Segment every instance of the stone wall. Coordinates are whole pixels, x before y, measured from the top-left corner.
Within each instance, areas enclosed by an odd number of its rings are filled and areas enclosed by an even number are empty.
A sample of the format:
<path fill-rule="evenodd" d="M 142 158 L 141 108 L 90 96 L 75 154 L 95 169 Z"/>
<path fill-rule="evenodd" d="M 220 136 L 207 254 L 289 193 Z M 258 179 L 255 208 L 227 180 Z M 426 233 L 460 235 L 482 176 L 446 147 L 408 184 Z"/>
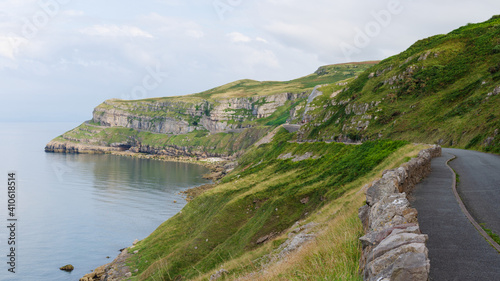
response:
<path fill-rule="evenodd" d="M 419 153 L 418 157 L 412 159 L 397 169 L 384 171 L 382 178 L 375 181 L 368 188 L 366 194 L 367 204 L 359 209 L 359 213 L 366 235 L 360 238 L 363 246 L 363 252 L 360 269 L 364 280 L 375 281 L 396 281 L 417 280 L 428 281 L 430 265 L 426 243 L 428 236 L 420 232 L 417 216 L 417 210 L 411 207 L 406 195 L 411 192 L 417 183 L 429 174 L 431 170 L 431 161 L 433 157 L 439 157 L 441 153 L 441 146 L 434 146 Z"/>

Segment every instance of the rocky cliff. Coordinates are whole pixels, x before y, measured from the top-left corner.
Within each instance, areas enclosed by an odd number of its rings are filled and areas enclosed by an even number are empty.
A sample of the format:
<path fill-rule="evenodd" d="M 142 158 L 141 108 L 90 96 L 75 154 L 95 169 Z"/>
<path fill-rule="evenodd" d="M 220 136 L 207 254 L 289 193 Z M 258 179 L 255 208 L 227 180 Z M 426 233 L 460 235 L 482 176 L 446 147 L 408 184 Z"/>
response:
<path fill-rule="evenodd" d="M 367 62 L 324 66 L 316 73 L 285 82 L 269 81 L 240 80 L 199 93 L 185 96 L 156 98 L 132 101 L 114 99 L 108 100 L 96 107 L 91 120 L 51 141 L 44 149 L 48 152 L 79 153 L 104 153 L 127 150 L 131 152 L 165 155 L 175 157 L 191 157 L 234 156 L 241 153 L 277 126 L 285 123 L 294 124 L 302 122 L 307 99 L 318 85 L 326 85 L 352 79 L 378 62 Z"/>
<path fill-rule="evenodd" d="M 266 96 L 261 96 L 238 98 L 216 99 L 212 101 L 201 99 L 195 99 L 164 101 L 149 100 L 132 102 L 117 100 L 108 100 L 94 110 L 92 122 L 109 127 L 122 127 L 162 134 L 186 134 L 198 130 L 208 130 L 211 134 L 249 127 L 245 122 L 269 117 L 280 107 L 284 106 L 288 103 L 307 97 L 308 93 L 302 93 L 284 93 Z"/>

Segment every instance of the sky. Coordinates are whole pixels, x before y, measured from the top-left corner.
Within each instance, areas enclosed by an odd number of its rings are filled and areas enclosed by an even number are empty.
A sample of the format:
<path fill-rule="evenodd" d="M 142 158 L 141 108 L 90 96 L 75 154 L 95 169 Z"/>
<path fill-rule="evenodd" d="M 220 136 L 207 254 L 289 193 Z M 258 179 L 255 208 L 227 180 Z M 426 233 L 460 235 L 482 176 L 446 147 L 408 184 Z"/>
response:
<path fill-rule="evenodd" d="M 289 0 L 147 0 L 140 1 L 118 0 L 97 1 L 93 0 L 1 0 L 0 5 L 0 95 L 1 101 L 0 122 L 81 122 L 91 119 L 93 108 L 108 98 L 135 99 L 193 94 L 240 79 L 287 81 L 310 74 L 323 65 L 355 61 L 380 60 L 404 51 L 416 41 L 433 35 L 447 33 L 468 23 L 482 22 L 500 13 L 500 0 L 419 0 L 311 0 L 307 1 Z"/>

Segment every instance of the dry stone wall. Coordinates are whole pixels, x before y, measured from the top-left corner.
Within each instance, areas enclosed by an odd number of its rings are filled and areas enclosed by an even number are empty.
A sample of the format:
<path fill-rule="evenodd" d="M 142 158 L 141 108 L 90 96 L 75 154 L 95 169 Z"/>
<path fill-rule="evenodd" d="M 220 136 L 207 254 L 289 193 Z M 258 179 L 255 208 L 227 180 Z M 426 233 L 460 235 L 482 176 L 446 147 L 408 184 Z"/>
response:
<path fill-rule="evenodd" d="M 434 146 L 419 153 L 418 157 L 412 159 L 397 169 L 384 171 L 382 178 L 373 182 L 368 188 L 366 194 L 367 204 L 359 209 L 359 213 L 366 235 L 360 238 L 363 248 L 363 253 L 361 261 L 361 270 L 364 280 L 371 281 L 405 281 L 409 280 L 418 281 L 427 281 L 429 277 L 430 264 L 426 243 L 428 236 L 420 232 L 417 216 L 417 210 L 411 207 L 406 195 L 411 192 L 417 183 L 429 174 L 431 170 L 431 159 L 441 155 L 441 146 Z"/>

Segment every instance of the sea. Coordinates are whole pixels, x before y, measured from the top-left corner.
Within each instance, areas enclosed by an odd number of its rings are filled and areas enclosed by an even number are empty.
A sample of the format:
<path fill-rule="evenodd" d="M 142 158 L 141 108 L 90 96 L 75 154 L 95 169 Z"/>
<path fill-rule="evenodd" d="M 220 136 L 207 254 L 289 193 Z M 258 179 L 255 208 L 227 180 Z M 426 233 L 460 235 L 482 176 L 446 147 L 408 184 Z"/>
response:
<path fill-rule="evenodd" d="M 189 188 L 208 183 L 202 176 L 209 171 L 204 167 L 192 164 L 141 159 L 121 156 L 45 153 L 43 148 L 50 140 L 79 125 L 78 123 L 0 123 L 0 280 L 45 281 L 58 281 L 77 280 L 97 267 L 110 262 L 119 254 L 120 249 L 131 246 L 135 239 L 143 240 L 166 220 L 178 213 L 187 204 L 180 192 Z M 58 269 L 68 263 L 76 268 L 71 272 L 65 272 Z"/>

